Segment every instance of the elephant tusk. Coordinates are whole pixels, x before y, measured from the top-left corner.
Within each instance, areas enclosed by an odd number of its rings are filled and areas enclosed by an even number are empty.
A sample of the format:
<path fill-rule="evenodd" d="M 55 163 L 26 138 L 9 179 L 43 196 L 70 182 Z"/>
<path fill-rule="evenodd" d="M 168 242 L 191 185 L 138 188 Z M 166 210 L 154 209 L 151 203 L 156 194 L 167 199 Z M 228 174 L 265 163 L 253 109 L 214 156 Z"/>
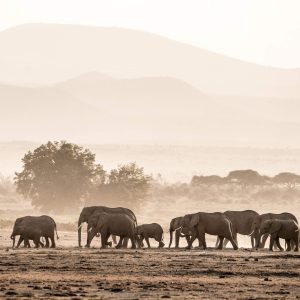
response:
<path fill-rule="evenodd" d="M 93 227 L 92 227 L 87 231 L 90 232 L 93 230 Z"/>
<path fill-rule="evenodd" d="M 250 236 L 252 236 L 253 232 L 254 234 L 254 229 L 249 235 Z"/>
<path fill-rule="evenodd" d="M 79 230 L 83 225 L 82 223 L 80 226 L 79 225 L 77 229 Z"/>

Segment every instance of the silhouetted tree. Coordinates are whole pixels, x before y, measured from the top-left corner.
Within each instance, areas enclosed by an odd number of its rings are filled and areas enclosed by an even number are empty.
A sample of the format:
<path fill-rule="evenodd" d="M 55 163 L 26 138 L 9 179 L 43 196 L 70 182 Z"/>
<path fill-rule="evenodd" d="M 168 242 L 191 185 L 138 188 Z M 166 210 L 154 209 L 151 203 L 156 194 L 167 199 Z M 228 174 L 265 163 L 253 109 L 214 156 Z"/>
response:
<path fill-rule="evenodd" d="M 33 152 L 29 151 L 22 160 L 23 164 L 23 169 L 20 173 L 16 173 L 15 180 L 17 187 L 17 191 L 27 198 L 30 198 L 33 206 L 45 211 L 50 211 L 61 212 L 67 208 L 70 210 L 77 209 L 82 201 L 87 196 L 93 185 L 98 184 L 103 184 L 105 181 L 105 172 L 100 164 L 95 164 L 95 155 L 91 153 L 89 149 L 85 149 L 77 145 L 63 141 L 59 142 L 49 142 L 38 147 Z"/>
<path fill-rule="evenodd" d="M 231 171 L 226 178 L 228 182 L 234 182 L 240 184 L 244 186 L 249 185 L 260 185 L 265 183 L 265 177 L 260 175 L 257 171 L 251 170 L 233 170 L 235 171 Z"/>
<path fill-rule="evenodd" d="M 293 173 L 287 172 L 283 172 L 278 174 L 272 178 L 272 181 L 277 184 L 281 184 L 286 186 L 289 188 L 294 188 L 295 186 L 300 184 L 300 175 Z"/>

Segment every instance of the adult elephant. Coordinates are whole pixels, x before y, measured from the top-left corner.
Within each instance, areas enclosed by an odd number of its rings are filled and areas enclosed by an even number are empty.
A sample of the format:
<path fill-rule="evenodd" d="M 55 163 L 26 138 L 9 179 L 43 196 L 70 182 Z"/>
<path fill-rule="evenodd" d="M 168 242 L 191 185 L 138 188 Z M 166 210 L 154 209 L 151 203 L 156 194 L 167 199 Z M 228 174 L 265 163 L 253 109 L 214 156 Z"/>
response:
<path fill-rule="evenodd" d="M 184 234 L 192 232 L 192 236 L 189 244 L 187 248 L 191 249 L 193 243 L 196 238 L 200 240 L 204 249 L 208 248 L 206 246 L 205 234 L 216 235 L 220 238 L 220 243 L 218 249 L 223 249 L 223 241 L 226 237 L 231 243 L 234 249 L 237 250 L 238 248 L 233 238 L 232 231 L 232 225 L 229 219 L 222 213 L 217 212 L 213 213 L 197 212 L 199 213 L 185 215 L 183 218 L 183 222 L 182 231 Z"/>
<path fill-rule="evenodd" d="M 121 207 L 114 208 L 110 208 L 105 206 L 93 206 L 89 207 L 84 207 L 81 212 L 79 217 L 78 224 L 78 246 L 81 247 L 81 229 L 82 225 L 86 222 L 87 223 L 89 219 L 93 214 L 98 213 L 104 212 L 105 213 L 122 213 L 128 215 L 137 225 L 137 220 L 135 215 L 130 209 Z M 86 245 L 88 245 L 88 233 L 87 236 L 87 241 Z M 113 236 L 114 242 L 115 243 L 117 242 Z"/>
<path fill-rule="evenodd" d="M 250 210 L 244 210 L 242 211 L 225 211 L 224 214 L 231 222 L 232 224 L 232 231 L 233 237 L 237 245 L 238 245 L 237 236 L 237 234 L 246 235 L 250 235 L 252 248 L 254 248 L 255 244 L 254 237 L 252 233 L 252 225 L 255 218 L 260 215 L 256 211 Z M 216 247 L 219 245 L 219 238 L 217 238 Z M 223 242 L 225 247 L 228 241 L 227 239 Z"/>
<path fill-rule="evenodd" d="M 49 239 L 51 240 L 51 248 L 56 248 L 55 237 L 55 232 L 58 240 L 57 227 L 55 222 L 52 217 L 45 215 L 40 216 L 27 216 L 16 219 L 11 236 L 11 238 L 13 241 L 13 248 L 15 245 L 15 237 L 20 234 L 20 238 L 17 245 L 18 248 L 24 239 L 25 243 L 25 247 L 29 245 L 28 236 L 34 235 L 35 237 L 38 230 L 41 234 L 41 237 L 44 237 L 46 241 L 46 245 L 44 245 L 48 248 L 50 246 Z M 26 228 L 26 233 L 24 233 L 24 228 Z"/>
<path fill-rule="evenodd" d="M 264 233 L 260 231 L 261 224 L 265 221 L 268 220 L 278 219 L 281 220 L 292 220 L 296 222 L 298 225 L 298 221 L 297 219 L 294 215 L 290 213 L 285 212 L 280 214 L 268 213 L 262 214 L 255 217 L 252 224 L 252 230 L 255 240 L 255 248 L 258 249 L 259 247 L 264 248 L 266 238 L 261 241 L 261 238 Z M 282 248 L 279 243 L 279 248 Z"/>
<path fill-rule="evenodd" d="M 88 243 L 90 243 L 92 238 L 100 231 L 101 237 L 101 244 L 102 244 L 101 248 L 105 248 L 107 244 L 108 239 L 112 234 L 120 237 L 119 243 L 115 248 L 120 248 L 122 244 L 123 239 L 127 238 L 131 240 L 132 248 L 136 248 L 136 226 L 135 222 L 131 217 L 126 214 L 122 213 L 106 213 L 102 212 L 97 214 L 97 218 L 96 225 L 90 228 L 88 232 Z"/>
<path fill-rule="evenodd" d="M 169 248 L 171 247 L 173 240 L 173 234 L 175 231 L 175 248 L 179 248 L 179 242 L 181 235 L 181 229 L 182 225 L 183 217 L 176 217 L 171 220 L 169 230 L 170 235 Z M 189 235 L 185 235 L 186 240 L 189 245 L 190 237 Z"/>

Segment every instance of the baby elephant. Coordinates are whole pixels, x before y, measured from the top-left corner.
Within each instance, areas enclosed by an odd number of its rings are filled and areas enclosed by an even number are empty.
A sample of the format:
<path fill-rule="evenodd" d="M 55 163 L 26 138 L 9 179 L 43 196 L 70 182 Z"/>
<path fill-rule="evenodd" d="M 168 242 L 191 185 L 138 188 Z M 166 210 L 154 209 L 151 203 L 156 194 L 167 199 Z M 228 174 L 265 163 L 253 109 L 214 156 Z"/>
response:
<path fill-rule="evenodd" d="M 297 223 L 293 220 L 284 220 L 274 219 L 270 219 L 263 222 L 260 229 L 261 234 L 268 233 L 270 234 L 270 242 L 269 251 L 273 251 L 274 242 L 276 242 L 277 246 L 282 250 L 283 250 L 280 246 L 279 242 L 279 238 L 285 239 L 285 240 L 287 244 L 287 251 L 291 251 L 291 242 L 292 240 L 295 246 L 295 251 L 299 251 L 299 228 Z"/>
<path fill-rule="evenodd" d="M 146 224 L 140 225 L 136 227 L 136 231 L 137 239 L 139 247 L 143 247 L 143 240 L 145 239 L 149 249 L 150 247 L 151 249 L 150 245 L 149 238 L 154 238 L 159 244 L 158 248 L 160 248 L 164 247 L 163 238 L 163 231 L 162 227 L 158 224 L 157 223 L 153 223 L 151 224 Z"/>

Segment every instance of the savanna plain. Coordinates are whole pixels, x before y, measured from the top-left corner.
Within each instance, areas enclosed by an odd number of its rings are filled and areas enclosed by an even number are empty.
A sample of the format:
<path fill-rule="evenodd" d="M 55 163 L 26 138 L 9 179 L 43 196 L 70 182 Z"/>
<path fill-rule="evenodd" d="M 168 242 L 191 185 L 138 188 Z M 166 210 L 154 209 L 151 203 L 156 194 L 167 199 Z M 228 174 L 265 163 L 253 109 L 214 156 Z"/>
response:
<path fill-rule="evenodd" d="M 166 183 L 159 176 L 153 183 L 148 197 L 139 207 L 129 206 L 135 211 L 139 224 L 155 222 L 163 225 L 165 248 L 157 249 L 158 243 L 150 239 L 152 249 L 100 249 L 99 237 L 94 239 L 90 249 L 77 247 L 77 223 L 79 212 L 51 214 L 56 220 L 59 238 L 56 249 L 23 249 L 12 249 L 11 233 L 15 218 L 26 215 L 37 215 L 42 213 L 34 210 L 29 201 L 17 194 L 10 180 L 2 178 L 1 201 L 3 209 L 1 211 L 0 254 L 0 297 L 8 299 L 19 298 L 36 298 L 51 299 L 55 298 L 88 299 L 158 299 L 162 298 L 183 299 L 269 299 L 300 299 L 300 252 L 281 252 L 277 250 L 271 252 L 267 249 L 251 250 L 250 237 L 238 235 L 239 250 L 234 251 L 229 244 L 225 250 L 215 250 L 216 237 L 207 235 L 208 250 L 199 249 L 195 241 L 193 250 L 185 250 L 185 242 L 181 239 L 179 249 L 167 248 L 169 241 L 169 223 L 172 218 L 197 211 L 216 211 L 253 209 L 261 213 L 290 211 L 299 219 L 300 214 L 298 185 L 291 187 L 275 184 L 241 186 L 237 184 L 212 185 L 192 183 L 181 183 L 177 177 L 177 183 Z M 83 225 L 83 243 L 86 238 L 86 225 Z M 282 161 L 286 161 L 284 157 L 276 161 L 278 165 Z M 277 174 L 269 169 L 268 174 Z M 119 206 L 116 202 L 110 206 Z M 188 172 L 192 178 L 193 171 Z"/>
<path fill-rule="evenodd" d="M 196 249 L 190 251 L 170 249 L 131 250 L 127 249 L 117 250 L 81 249 L 69 247 L 61 247 L 51 250 L 37 249 L 25 250 L 10 250 L 2 247 L 0 254 L 0 298 L 42 298 L 47 299 L 61 297 L 76 299 L 83 298 L 111 299 L 115 298 L 128 299 L 150 299 L 161 298 L 184 299 L 215 298 L 232 299 L 299 299 L 300 291 L 300 255 L 295 253 L 285 253 L 261 251 L 252 251 L 245 249 L 234 251 L 230 249 L 219 251 L 211 249 L 205 251 Z"/>

